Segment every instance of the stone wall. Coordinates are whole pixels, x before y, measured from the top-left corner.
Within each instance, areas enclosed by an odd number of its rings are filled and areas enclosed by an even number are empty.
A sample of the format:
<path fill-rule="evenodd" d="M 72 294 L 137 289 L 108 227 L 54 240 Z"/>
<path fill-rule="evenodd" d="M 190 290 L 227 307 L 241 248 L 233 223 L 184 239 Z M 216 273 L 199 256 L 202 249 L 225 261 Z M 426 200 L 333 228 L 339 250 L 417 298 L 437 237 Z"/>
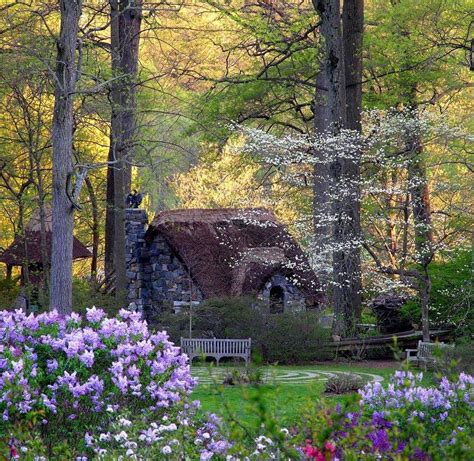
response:
<path fill-rule="evenodd" d="M 153 323 L 162 311 L 166 309 L 178 311 L 183 307 L 187 307 L 192 299 L 193 305 L 201 302 L 203 298 L 202 293 L 191 279 L 184 265 L 164 238 L 159 233 L 152 242 L 147 244 L 144 238 L 147 229 L 148 219 L 145 210 L 137 209 L 126 209 L 126 254 L 129 308 L 142 312 L 147 320 Z"/>
<path fill-rule="evenodd" d="M 149 262 L 149 257 L 144 238 L 148 223 L 148 217 L 146 211 L 141 209 L 125 209 L 125 216 L 126 248 L 126 259 L 128 287 L 128 296 L 129 308 L 145 313 L 148 309 L 150 305 L 150 292 L 151 270 Z"/>
<path fill-rule="evenodd" d="M 202 293 L 191 279 L 189 274 L 184 265 L 162 235 L 158 234 L 150 244 L 148 248 L 151 271 L 151 298 L 152 310 L 151 315 L 156 314 L 165 309 L 171 309 L 178 312 L 183 306 L 189 306 L 190 301 L 196 304 L 202 301 L 203 297 Z"/>
<path fill-rule="evenodd" d="M 276 274 L 268 280 L 261 291 L 258 295 L 258 299 L 262 300 L 266 303 L 270 304 L 270 292 L 273 287 L 282 287 L 284 294 L 284 311 L 300 311 L 306 309 L 306 305 L 305 298 L 302 292 L 282 274 Z"/>

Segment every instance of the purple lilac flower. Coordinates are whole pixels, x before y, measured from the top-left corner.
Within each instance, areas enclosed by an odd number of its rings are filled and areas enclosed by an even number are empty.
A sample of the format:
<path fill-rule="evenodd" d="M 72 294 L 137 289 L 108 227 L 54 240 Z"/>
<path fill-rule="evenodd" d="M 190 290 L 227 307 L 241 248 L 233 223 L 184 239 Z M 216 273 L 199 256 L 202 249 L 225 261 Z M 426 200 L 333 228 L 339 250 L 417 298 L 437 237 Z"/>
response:
<path fill-rule="evenodd" d="M 372 443 L 372 447 L 374 451 L 383 453 L 391 450 L 392 446 L 389 440 L 388 434 L 385 429 L 377 429 L 367 435 L 369 439 Z"/>
<path fill-rule="evenodd" d="M 79 357 L 81 361 L 86 367 L 91 368 L 94 363 L 94 352 L 90 351 L 91 350 L 87 350 L 82 353 Z"/>
<path fill-rule="evenodd" d="M 119 318 L 107 318 L 104 312 L 96 308 L 88 309 L 85 322 L 76 314 L 63 317 L 54 312 L 26 316 L 22 311 L 11 312 L 5 311 L 0 312 L 0 406 L 5 421 L 10 417 L 10 411 L 28 412 L 36 408 L 46 408 L 51 414 L 69 409 L 65 417 L 71 416 L 74 408 L 78 408 L 80 398 L 83 405 L 89 402 L 91 415 L 110 407 L 117 411 L 120 407 L 116 400 L 121 393 L 137 399 L 137 403 L 153 401 L 152 409 L 168 407 L 181 400 L 183 394 L 189 394 L 196 382 L 191 376 L 187 360 L 169 341 L 168 335 L 163 332 L 150 334 L 146 323 L 141 319 L 140 314 L 121 311 Z M 101 375 L 109 375 L 108 382 L 113 384 L 113 392 L 105 387 L 103 378 L 97 375 L 81 376 L 68 364 L 77 363 L 70 359 L 78 359 L 91 371 L 94 364 L 97 349 L 108 356 L 112 364 L 110 370 L 102 370 Z M 39 367 L 44 366 L 48 380 L 58 369 L 61 362 L 61 373 L 43 387 L 37 388 L 38 382 L 33 379 L 38 376 Z M 38 358 L 39 350 L 50 355 L 41 365 Z M 18 386 L 27 392 L 13 395 L 16 390 Z M 145 363 L 138 365 L 140 357 L 145 358 Z M 57 405 L 59 392 L 62 405 Z M 16 402 L 14 411 L 11 402 L 13 398 Z M 163 380 L 164 373 L 169 377 Z M 29 365 L 25 367 L 26 359 Z"/>
<path fill-rule="evenodd" d="M 86 309 L 86 317 L 89 322 L 100 322 L 105 316 L 105 312 L 93 306 L 92 308 L 88 309 Z"/>

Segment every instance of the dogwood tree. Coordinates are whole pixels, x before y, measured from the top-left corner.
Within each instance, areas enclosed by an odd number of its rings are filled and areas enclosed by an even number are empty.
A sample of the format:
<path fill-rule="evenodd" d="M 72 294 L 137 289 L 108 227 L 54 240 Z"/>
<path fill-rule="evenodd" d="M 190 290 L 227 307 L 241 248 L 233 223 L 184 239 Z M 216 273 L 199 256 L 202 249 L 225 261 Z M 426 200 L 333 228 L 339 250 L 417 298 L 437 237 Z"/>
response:
<path fill-rule="evenodd" d="M 262 130 L 240 126 L 236 127 L 237 132 L 245 137 L 246 141 L 242 150 L 245 155 L 252 155 L 261 162 L 272 165 L 278 170 L 281 180 L 301 188 L 312 187 L 312 179 L 308 173 L 315 164 L 334 166 L 341 159 L 359 160 L 362 174 L 359 182 L 344 175 L 333 175 L 326 186 L 331 206 L 321 211 L 316 221 L 304 214 L 300 216 L 300 224 L 311 235 L 315 234 L 309 223 L 330 228 L 329 237 L 324 243 L 308 239 L 307 250 L 313 265 L 328 290 L 337 289 L 350 292 L 351 276 L 341 265 L 334 262 L 333 253 L 348 254 L 356 248 L 364 249 L 364 267 L 367 273 L 377 272 L 379 283 L 392 288 L 415 290 L 421 303 L 423 338 L 429 341 L 429 301 L 431 284 L 428 267 L 437 255 L 466 239 L 468 232 L 466 222 L 468 207 L 463 198 L 463 190 L 468 184 L 454 184 L 441 179 L 453 168 L 468 171 L 471 167 L 464 157 L 466 153 L 464 145 L 470 138 L 460 127 L 451 127 L 443 117 L 410 108 L 384 110 L 364 113 L 364 133 L 348 129 L 311 135 L 290 135 L 279 137 Z M 341 229 L 350 228 L 351 215 L 340 204 L 349 202 L 362 207 L 363 227 L 361 232 L 341 233 Z M 313 154 L 316 150 L 319 154 L 317 158 Z M 428 150 L 430 162 L 426 162 Z"/>

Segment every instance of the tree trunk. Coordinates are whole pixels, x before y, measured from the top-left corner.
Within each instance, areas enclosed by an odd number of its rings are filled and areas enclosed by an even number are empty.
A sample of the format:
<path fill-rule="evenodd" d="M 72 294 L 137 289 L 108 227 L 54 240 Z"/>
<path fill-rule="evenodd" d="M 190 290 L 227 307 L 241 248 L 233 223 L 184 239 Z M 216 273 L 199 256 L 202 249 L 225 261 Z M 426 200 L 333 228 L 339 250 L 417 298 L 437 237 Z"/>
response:
<path fill-rule="evenodd" d="M 36 185 L 38 196 L 39 213 L 40 223 L 40 238 L 42 270 L 41 292 L 40 303 L 43 305 L 49 305 L 47 300 L 49 292 L 50 266 L 47 238 L 46 220 L 47 218 L 46 214 L 45 199 L 46 194 L 44 190 L 43 177 L 41 169 L 40 159 L 36 154 L 34 158 L 36 178 Z"/>
<path fill-rule="evenodd" d="M 348 336 L 353 332 L 356 319 L 360 314 L 361 301 L 360 296 L 361 287 L 360 280 L 360 256 L 357 242 L 360 232 L 360 218 L 358 189 L 359 169 L 357 158 L 349 159 L 344 156 L 331 159 L 328 182 L 331 196 L 332 242 L 334 249 L 332 256 L 333 279 L 332 300 L 335 316 L 334 334 L 341 336 Z M 325 62 L 321 71 L 325 75 L 318 80 L 324 82 L 325 88 L 324 94 L 326 107 L 324 112 L 326 131 L 333 135 L 338 135 L 341 129 L 347 127 L 346 67 L 344 61 L 344 47 L 340 5 L 339 0 L 313 0 L 313 3 L 321 18 L 321 32 L 325 42 Z M 360 78 L 351 87 L 351 111 L 351 127 L 360 130 Z M 349 39 L 353 50 L 359 50 L 361 45 L 360 26 L 347 25 Z M 346 13 L 346 21 L 350 22 L 352 14 L 356 12 L 360 15 L 360 4 L 350 4 Z M 351 78 L 356 78 L 361 68 L 360 53 L 355 57 L 351 55 L 349 64 L 359 66 Z M 316 185 L 322 180 L 315 180 Z M 321 127 L 315 126 L 321 132 Z"/>
<path fill-rule="evenodd" d="M 345 0 L 343 6 L 342 21 L 343 19 L 343 35 L 344 59 L 346 78 L 347 120 L 347 128 L 354 130 L 361 131 L 362 90 L 362 72 L 363 68 L 362 53 L 363 38 L 364 18 L 364 0 Z"/>
<path fill-rule="evenodd" d="M 431 215 L 431 210 L 429 188 L 426 174 L 426 170 L 422 158 L 422 145 L 420 137 L 416 135 L 416 139 L 412 139 L 409 143 L 408 175 L 409 187 L 413 211 L 413 216 L 415 227 L 415 246 L 417 255 L 416 259 L 422 266 L 426 266 L 431 262 L 432 256 L 432 245 L 433 241 Z"/>
<path fill-rule="evenodd" d="M 18 211 L 19 215 L 18 234 L 23 237 L 23 242 L 25 258 L 22 262 L 21 275 L 23 285 L 26 287 L 26 292 L 29 293 L 29 288 L 30 283 L 29 276 L 29 260 L 28 249 L 25 232 L 24 217 L 24 209 L 23 194 L 21 191 L 18 197 Z"/>
<path fill-rule="evenodd" d="M 97 284 L 97 267 L 98 261 L 99 233 L 99 224 L 98 207 L 97 198 L 91 181 L 89 177 L 85 177 L 85 182 L 88 192 L 91 203 L 92 211 L 92 235 L 93 239 L 92 244 L 91 274 L 91 278 L 95 288 Z"/>
<path fill-rule="evenodd" d="M 115 78 L 111 93 L 112 108 L 109 161 L 115 162 L 109 169 L 108 178 L 107 197 L 108 203 L 106 225 L 106 275 L 110 275 L 112 266 L 115 273 L 115 282 L 116 294 L 123 299 L 119 302 L 125 302 L 124 296 L 126 288 L 125 235 L 124 211 L 126 194 L 131 188 L 131 165 L 134 155 L 134 145 L 136 126 L 136 97 L 135 82 L 138 65 L 139 42 L 142 14 L 142 0 L 111 0 L 111 25 L 112 67 Z"/>
<path fill-rule="evenodd" d="M 341 18 L 340 17 L 340 0 L 313 0 L 314 7 L 319 14 L 321 19 L 321 32 L 325 42 L 325 56 L 324 65 L 321 71 L 324 72 L 324 82 L 327 87 L 325 92 L 326 106 L 326 122 L 329 128 L 332 132 L 337 134 L 342 126 L 346 126 L 346 88 L 343 47 Z"/>
<path fill-rule="evenodd" d="M 106 280 L 106 285 L 114 271 L 114 240 L 115 236 L 114 217 L 114 169 L 112 166 L 108 166 L 107 171 L 106 198 L 105 234 L 104 269 Z M 109 150 L 108 162 L 112 162 L 114 159 L 112 155 L 114 151 L 110 145 Z"/>
<path fill-rule="evenodd" d="M 142 0 L 120 0 L 119 4 L 120 50 L 120 70 L 124 77 L 121 87 L 122 127 L 122 153 L 124 160 L 124 187 L 125 191 L 130 191 L 131 185 L 131 163 L 134 157 L 134 148 L 136 129 L 136 81 L 138 65 L 139 44 L 142 16 Z"/>
<path fill-rule="evenodd" d="M 428 342 L 430 341 L 429 311 L 429 302 L 431 287 L 431 280 L 428 273 L 427 267 L 424 267 L 422 273 L 418 282 L 418 288 L 421 308 L 422 326 L 423 341 Z"/>
<path fill-rule="evenodd" d="M 77 47 L 78 29 L 78 24 L 81 13 L 81 0 L 60 0 L 61 17 L 60 34 L 57 44 L 57 50 L 55 95 L 52 134 L 53 168 L 52 235 L 50 308 L 64 314 L 71 312 L 72 308 L 72 268 L 74 219 L 72 206 L 66 194 L 66 184 L 68 175 L 72 173 L 73 154 L 72 145 L 73 121 L 73 97 L 77 77 L 75 56 Z"/>
<path fill-rule="evenodd" d="M 349 283 L 345 291 L 340 310 L 346 313 L 346 317 L 350 322 L 344 327 L 353 330 L 355 321 L 361 318 L 362 306 L 362 296 L 360 247 L 359 243 L 361 237 L 360 214 L 360 150 L 354 153 L 355 158 L 342 158 L 343 167 L 344 183 L 348 185 L 350 192 L 344 196 L 344 209 L 348 219 L 342 223 L 344 228 L 343 235 L 347 236 L 347 240 L 354 242 L 350 249 L 346 249 L 343 259 L 343 271 Z M 346 127 L 361 133 L 362 83 L 362 49 L 364 18 L 364 0 L 344 0 L 342 18 L 343 24 L 343 40 L 346 87 Z"/>
<path fill-rule="evenodd" d="M 332 253 L 331 244 L 332 228 L 331 221 L 328 219 L 331 215 L 330 187 L 331 175 L 327 156 L 324 151 L 318 151 L 314 152 L 315 159 L 313 175 L 313 210 L 314 244 L 313 250 L 315 255 L 315 261 L 319 268 L 318 277 L 327 294 L 326 299 L 326 305 L 331 306 L 330 292 L 331 286 L 330 281 L 332 269 Z M 327 99 L 327 75 L 322 68 L 317 76 L 316 83 L 316 91 L 314 103 L 314 129 L 317 134 L 323 135 L 330 126 Z"/>
<path fill-rule="evenodd" d="M 429 341 L 429 300 L 431 288 L 431 280 L 428 271 L 428 267 L 432 260 L 433 256 L 433 240 L 431 216 L 430 196 L 426 172 L 422 157 L 423 151 L 421 136 L 417 131 L 414 135 L 408 134 L 409 138 L 407 143 L 408 159 L 408 186 L 413 214 L 415 241 L 416 261 L 420 267 L 420 276 L 418 280 L 418 294 L 420 299 L 422 319 L 423 341 Z M 415 111 L 413 116 L 417 117 Z"/>
<path fill-rule="evenodd" d="M 110 163 L 107 172 L 107 184 L 106 199 L 107 203 L 106 212 L 105 235 L 105 276 L 108 281 L 114 271 L 114 259 L 115 223 L 114 176 L 116 165 L 113 163 L 116 159 L 116 145 L 120 135 L 120 119 L 118 114 L 120 106 L 119 90 L 117 84 L 112 84 L 110 95 L 111 111 L 111 118 L 110 139 L 108 159 Z M 111 57 L 112 76 L 116 77 L 118 73 L 120 57 L 119 23 L 118 10 L 118 0 L 109 0 L 110 5 Z"/>

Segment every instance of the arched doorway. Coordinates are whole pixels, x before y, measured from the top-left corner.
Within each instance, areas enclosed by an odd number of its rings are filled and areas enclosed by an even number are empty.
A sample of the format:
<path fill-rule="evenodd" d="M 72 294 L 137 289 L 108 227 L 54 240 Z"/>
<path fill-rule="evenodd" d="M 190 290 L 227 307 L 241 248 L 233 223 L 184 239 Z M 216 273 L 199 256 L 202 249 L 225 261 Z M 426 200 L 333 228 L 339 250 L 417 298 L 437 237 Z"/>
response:
<path fill-rule="evenodd" d="M 285 292 L 281 286 L 273 286 L 270 291 L 269 297 L 270 305 L 270 313 L 273 314 L 283 313 L 285 305 Z"/>

